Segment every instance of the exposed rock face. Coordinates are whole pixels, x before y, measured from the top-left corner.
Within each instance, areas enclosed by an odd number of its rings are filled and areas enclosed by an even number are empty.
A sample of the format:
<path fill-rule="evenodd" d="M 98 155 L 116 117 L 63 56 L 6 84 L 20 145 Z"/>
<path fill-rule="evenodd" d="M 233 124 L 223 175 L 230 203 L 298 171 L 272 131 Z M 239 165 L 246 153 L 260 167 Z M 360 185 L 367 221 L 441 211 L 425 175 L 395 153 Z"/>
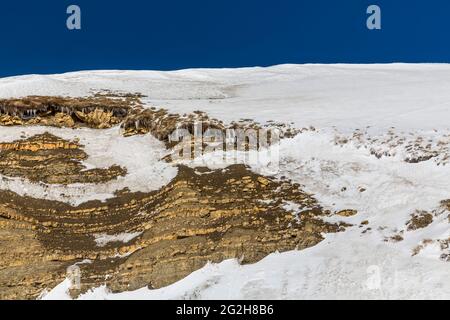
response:
<path fill-rule="evenodd" d="M 343 210 L 336 212 L 336 216 L 337 215 L 344 217 L 348 217 L 353 216 L 357 214 L 357 211 L 356 210 L 346 209 L 347 210 Z"/>
<path fill-rule="evenodd" d="M 443 202 L 441 203 L 443 207 L 447 208 L 448 211 L 450 211 L 450 200 L 443 200 L 445 201 L 441 201 Z M 449 223 L 450 221 L 450 214 L 448 217 Z"/>
<path fill-rule="evenodd" d="M 76 265 L 81 269 L 81 288 L 72 291 L 74 295 L 94 286 L 106 284 L 114 291 L 132 290 L 146 286 L 157 288 L 171 284 L 205 265 L 208 261 L 219 262 L 231 258 L 239 258 L 242 263 L 256 262 L 272 252 L 307 248 L 322 241 L 324 233 L 343 231 L 348 225 L 344 223 L 326 223 L 321 218 L 333 214 L 323 209 L 314 198 L 289 181 L 275 181 L 252 172 L 243 165 L 233 165 L 223 170 L 212 170 L 180 166 L 177 177 L 168 185 L 151 193 L 131 193 L 126 189 L 116 192 L 115 197 L 104 202 L 91 201 L 75 207 L 62 202 L 24 197 L 6 190 L 0 190 L 0 299 L 34 299 L 45 289 L 54 287 L 66 277 L 68 267 Z M 108 94 L 87 98 L 31 97 L 19 99 L 0 100 L 0 125 L 42 125 L 74 128 L 84 126 L 99 129 L 107 128 L 120 123 L 125 136 L 150 133 L 170 147 L 175 143 L 169 138 L 175 129 L 185 129 L 190 133 L 194 133 L 196 123 L 202 123 L 202 133 L 209 129 L 254 129 L 259 130 L 264 128 L 250 119 L 226 125 L 202 112 L 185 115 L 170 114 L 164 109 L 144 109 L 139 107 L 139 97 L 135 95 L 116 96 Z M 126 169 L 115 165 L 108 168 L 87 169 L 82 163 L 88 156 L 77 141 L 68 141 L 46 133 L 26 139 L 0 144 L 0 174 L 6 177 L 27 179 L 32 182 L 49 184 L 101 183 L 126 175 Z M 292 136 L 299 131 L 278 125 L 284 137 Z M 355 214 L 351 209 L 340 212 L 343 217 Z"/>
<path fill-rule="evenodd" d="M 414 256 L 418 254 L 427 247 L 433 245 L 437 245 L 437 246 L 440 250 L 442 252 L 440 255 L 440 259 L 443 261 L 450 262 L 450 238 L 446 238 L 448 239 L 435 239 L 437 240 L 430 239 L 426 239 L 422 240 L 420 244 L 413 249 L 412 255 Z"/>
<path fill-rule="evenodd" d="M 437 140 L 432 139 L 433 132 L 426 133 L 424 132 L 412 134 L 405 136 L 392 128 L 384 134 L 378 136 L 374 136 L 365 130 L 356 129 L 352 134 L 338 134 L 335 138 L 335 145 L 344 145 L 350 143 L 362 148 L 367 148 L 371 154 L 378 158 L 398 156 L 401 156 L 406 163 L 418 163 L 430 160 L 439 165 L 445 165 L 449 163 L 450 159 L 450 135 L 445 135 Z"/>
<path fill-rule="evenodd" d="M 427 227 L 428 225 L 432 223 L 433 219 L 433 215 L 431 213 L 425 212 L 418 212 L 413 215 L 412 216 L 411 220 L 407 222 L 407 226 L 408 226 L 407 230 L 410 231 L 419 229 Z"/>
<path fill-rule="evenodd" d="M 94 109 L 94 111 L 86 113 L 81 111 L 76 111 L 75 114 L 78 119 L 85 124 L 90 127 L 101 129 L 108 128 L 119 123 L 120 123 L 120 119 L 114 116 L 114 113 L 111 111 L 104 111 L 100 109 Z"/>
<path fill-rule="evenodd" d="M 43 244 L 37 239 L 37 235 L 32 222 L 24 220 L 25 216 L 9 216 L 13 213 L 3 206 L 0 209 L 1 214 L 0 221 L 0 299 L 34 299 L 39 296 L 43 289 L 47 287 L 53 287 L 63 280 L 65 276 L 62 272 L 68 265 L 64 261 L 53 260 L 50 258 L 44 260 L 43 256 L 46 250 Z M 2 194 L 2 200 L 5 200 Z"/>
<path fill-rule="evenodd" d="M 88 259 L 90 263 L 80 264 L 82 290 L 106 283 L 111 289 L 120 291 L 140 288 L 147 285 L 156 288 L 170 284 L 186 276 L 210 261 L 219 262 L 229 258 L 241 258 L 243 263 L 251 263 L 259 260 L 271 252 L 305 248 L 316 244 L 323 239 L 322 233 L 342 231 L 345 226 L 323 222 L 321 216 L 332 214 L 323 210 L 314 198 L 300 190 L 299 185 L 288 182 L 279 182 L 254 174 L 242 165 L 233 165 L 224 170 L 209 171 L 205 169 L 180 166 L 178 175 L 170 184 L 160 190 L 147 194 L 140 193 L 118 192 L 116 197 L 105 202 L 93 201 L 73 207 L 65 203 L 24 197 L 8 191 L 0 191 L 0 298 L 35 298 L 46 288 L 50 288 L 65 278 L 67 267 Z M 0 144 L 0 155 L 1 159 L 11 159 L 15 164 L 11 169 L 1 166 L 9 175 L 50 182 L 66 177 L 64 181 L 90 181 L 93 176 L 105 178 L 107 171 L 97 171 L 87 175 L 78 161 L 86 156 L 76 142 L 70 142 L 45 133 L 26 140 Z M 140 235 L 127 242 L 112 240 L 99 247 L 95 237 L 104 233 L 111 236 L 132 233 Z M 297 204 L 298 212 L 291 212 L 283 207 L 286 201 Z M 56 165 L 45 165 L 52 160 Z M 34 170 L 27 170 L 27 163 Z"/>
<path fill-rule="evenodd" d="M 263 126 L 251 119 L 243 119 L 238 122 L 232 122 L 229 124 L 225 124 L 221 121 L 210 117 L 205 113 L 200 111 L 196 111 L 192 113 L 182 115 L 169 113 L 167 110 L 154 108 L 146 109 L 141 109 L 137 108 L 125 119 L 121 125 L 124 131 L 125 136 L 150 133 L 160 140 L 166 143 L 169 147 L 178 142 L 171 137 L 172 133 L 176 130 L 185 130 L 193 135 L 196 130 L 200 130 L 202 134 L 211 129 L 221 131 L 225 133 L 227 131 L 232 132 L 237 129 L 246 130 L 265 130 L 269 126 L 272 130 L 277 129 L 281 137 L 291 137 L 302 131 L 291 128 L 285 124 L 279 124 L 273 123 Z"/>
<path fill-rule="evenodd" d="M 407 231 L 412 232 L 422 229 L 426 228 L 432 224 L 435 219 L 438 220 L 443 219 L 440 217 L 444 217 L 443 222 L 450 224 L 450 200 L 441 201 L 441 206 L 438 208 L 430 212 L 422 211 L 418 211 L 414 214 L 413 214 L 411 219 L 406 223 Z M 444 261 L 450 261 L 450 239 L 445 236 L 440 238 L 426 238 L 421 241 L 412 251 L 412 256 L 416 255 L 420 253 L 426 248 L 430 246 L 434 246 L 434 250 L 440 250 L 440 259 Z"/>
<path fill-rule="evenodd" d="M 128 114 L 132 106 L 136 105 L 138 102 L 136 97 L 118 97 L 98 96 L 86 98 L 49 97 L 43 96 L 31 96 L 26 98 L 16 99 L 0 99 L 0 125 L 8 126 L 17 125 L 43 125 L 61 127 L 68 127 L 85 126 L 102 129 L 116 125 L 122 121 Z"/>
<path fill-rule="evenodd" d="M 11 177 L 21 177 L 26 178 L 33 182 L 42 182 L 52 184 L 93 183 L 105 182 L 126 174 L 126 169 L 116 166 L 104 169 L 87 169 L 82 163 L 88 156 L 77 142 L 72 142 L 66 141 L 48 133 L 47 133 L 24 140 L 15 141 L 8 143 L 0 143 L 0 174 Z"/>

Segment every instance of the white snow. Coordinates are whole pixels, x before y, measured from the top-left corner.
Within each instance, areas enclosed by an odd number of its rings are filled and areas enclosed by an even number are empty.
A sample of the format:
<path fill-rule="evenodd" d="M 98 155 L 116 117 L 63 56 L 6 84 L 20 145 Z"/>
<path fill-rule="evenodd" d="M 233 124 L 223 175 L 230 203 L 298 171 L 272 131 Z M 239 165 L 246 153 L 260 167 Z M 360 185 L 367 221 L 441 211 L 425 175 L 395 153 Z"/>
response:
<path fill-rule="evenodd" d="M 440 201 L 449 198 L 450 182 L 450 166 L 438 166 L 431 160 L 418 163 L 406 163 L 401 156 L 377 159 L 365 148 L 359 148 L 351 144 L 340 146 L 334 145 L 334 136 L 319 132 L 302 134 L 292 139 L 282 141 L 279 177 L 283 174 L 304 185 L 306 190 L 315 194 L 322 204 L 335 211 L 348 208 L 357 209 L 359 213 L 351 218 L 331 217 L 332 222 L 343 221 L 356 225 L 341 233 L 327 235 L 325 240 L 317 246 L 304 250 L 271 255 L 256 264 L 241 266 L 234 260 L 226 261 L 216 265 L 210 264 L 177 283 L 165 288 L 154 290 L 143 289 L 117 294 L 110 293 L 104 285 L 83 295 L 79 299 L 311 299 L 448 299 L 450 295 L 450 269 L 447 263 L 438 259 L 444 251 L 439 247 L 437 240 L 450 238 L 448 216 L 449 212 L 439 208 Z M 412 231 L 406 231 L 406 223 L 416 210 L 427 210 L 436 215 L 432 224 L 425 228 Z M 413 257 L 413 250 L 422 243 L 425 238 L 433 241 Z M 401 232 L 404 241 L 394 242 L 389 238 Z M 367 219 L 370 225 L 360 228 L 359 223 Z M 294 207 L 287 203 L 285 208 L 296 211 Z M 362 234 L 367 227 L 372 228 Z M 366 188 L 362 193 L 360 187 Z M 260 171 L 264 168 L 254 168 Z"/>
<path fill-rule="evenodd" d="M 79 143 L 83 145 L 88 157 L 83 163 L 87 168 L 107 168 L 113 165 L 118 165 L 127 169 L 127 175 L 105 183 L 97 184 L 84 184 L 52 185 L 41 183 L 32 183 L 26 179 L 5 177 L 0 174 L 0 188 L 10 190 L 19 194 L 33 197 L 63 201 L 75 205 L 91 200 L 103 200 L 113 197 L 115 191 L 128 187 L 133 192 L 141 191 L 146 192 L 157 190 L 171 181 L 177 175 L 177 168 L 160 159 L 168 153 L 161 142 L 150 135 L 141 136 L 123 137 L 118 127 L 105 130 L 73 129 L 42 127 L 2 127 L 0 130 L 2 142 L 8 142 L 20 139 L 21 136 L 29 137 L 47 132 L 68 140 L 79 139 Z"/>
<path fill-rule="evenodd" d="M 353 224 L 346 232 L 326 235 L 326 239 L 318 245 L 306 250 L 272 254 L 256 264 L 240 266 L 235 259 L 208 265 L 173 285 L 156 290 L 143 289 L 113 295 L 103 286 L 82 295 L 81 299 L 268 299 L 328 298 L 383 299 L 450 299 L 450 265 L 439 258 L 449 250 L 439 247 L 439 240 L 449 239 L 450 231 L 447 211 L 440 207 L 440 201 L 450 198 L 450 168 L 447 157 L 450 149 L 450 64 L 392 65 L 285 65 L 263 68 L 185 70 L 170 72 L 144 71 L 97 71 L 45 76 L 30 76 L 0 79 L 0 97 L 23 96 L 33 94 L 82 96 L 104 89 L 146 94 L 144 101 L 148 106 L 160 106 L 175 112 L 205 111 L 213 117 L 228 121 L 250 118 L 264 123 L 270 120 L 294 124 L 297 128 L 314 126 L 317 131 L 306 131 L 292 139 L 283 139 L 279 147 L 280 159 L 276 174 L 265 158 L 251 166 L 253 170 L 279 178 L 285 176 L 301 184 L 306 191 L 313 193 L 322 205 L 331 210 L 355 209 L 359 212 L 353 217 L 331 217 L 329 221 L 343 221 Z M 109 194 L 117 188 L 130 184 L 135 190 L 154 189 L 167 183 L 176 172 L 174 168 L 160 162 L 154 154 L 160 147 L 151 137 L 121 138 L 118 132 L 112 129 L 99 134 L 80 131 L 85 143 L 93 166 L 103 166 L 107 163 L 127 166 L 134 175 L 95 191 L 88 187 L 77 191 L 76 186 L 63 192 L 72 196 L 71 201 L 85 201 L 90 195 Z M 0 186 L 20 193 L 49 198 L 59 198 L 59 193 L 21 182 L 3 182 Z M 418 209 L 434 213 L 433 222 L 425 228 L 412 231 L 407 230 L 406 223 Z M 68 298 L 66 292 L 71 283 L 66 281 L 45 295 L 46 299 Z M 189 165 L 199 165 L 203 159 L 214 168 L 226 166 L 215 161 L 218 155 L 209 154 Z M 0 128 L 2 139 L 16 137 L 24 128 Z M 408 164 L 407 159 L 436 153 L 430 160 Z M 397 242 L 391 240 L 394 235 L 401 235 L 404 240 Z M 137 166 L 144 158 L 149 160 L 146 166 Z M 27 134 L 44 129 L 26 128 Z M 423 249 L 413 256 L 413 250 L 421 245 Z M 99 140 L 109 146 L 99 150 Z M 369 225 L 359 227 L 362 220 L 369 220 Z M 286 203 L 287 208 L 295 214 L 295 208 Z M 70 131 L 57 129 L 60 136 Z M 125 152 L 122 148 L 132 148 L 133 153 Z"/>
<path fill-rule="evenodd" d="M 109 235 L 104 233 L 98 234 L 94 234 L 95 241 L 97 245 L 97 246 L 102 247 L 106 246 L 108 243 L 113 242 L 120 242 L 127 243 L 142 234 L 142 232 L 135 232 L 131 233 L 122 233 L 113 235 Z"/>

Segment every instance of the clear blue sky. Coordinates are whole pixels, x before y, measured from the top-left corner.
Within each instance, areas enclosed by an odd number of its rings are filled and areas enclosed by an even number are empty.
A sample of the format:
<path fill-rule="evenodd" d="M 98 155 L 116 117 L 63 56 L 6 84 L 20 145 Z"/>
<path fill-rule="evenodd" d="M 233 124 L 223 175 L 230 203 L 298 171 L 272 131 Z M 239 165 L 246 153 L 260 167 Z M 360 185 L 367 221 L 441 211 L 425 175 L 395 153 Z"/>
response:
<path fill-rule="evenodd" d="M 156 69 L 165 70 L 195 67 L 219 67 L 264 66 L 283 63 L 338 63 L 413 62 L 450 62 L 450 0 L 285 0 L 135 0 L 117 1 L 95 0 L 48 0 L 10 1 L 5 0 L 0 3 L 0 76 L 34 73 L 54 73 L 77 70 L 98 69 Z M 366 7 L 371 4 L 378 4 L 382 10 L 382 31 L 369 31 L 366 27 Z M 80 5 L 82 12 L 82 31 L 69 31 L 66 27 L 66 7 L 71 4 Z"/>

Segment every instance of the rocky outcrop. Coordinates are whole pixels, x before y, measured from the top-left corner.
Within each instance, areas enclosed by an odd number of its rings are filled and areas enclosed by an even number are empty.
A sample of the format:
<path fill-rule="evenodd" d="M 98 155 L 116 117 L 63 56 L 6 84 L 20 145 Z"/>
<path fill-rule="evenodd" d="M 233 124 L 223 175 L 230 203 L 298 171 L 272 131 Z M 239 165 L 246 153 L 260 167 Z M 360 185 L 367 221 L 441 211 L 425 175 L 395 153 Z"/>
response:
<path fill-rule="evenodd" d="M 430 246 L 433 246 L 433 251 L 440 251 L 440 260 L 450 262 L 450 239 L 444 233 L 444 237 L 436 238 L 428 238 L 430 233 L 425 231 L 427 227 L 428 227 L 437 220 L 441 220 L 443 224 L 447 223 L 450 224 L 450 200 L 441 201 L 441 206 L 431 212 L 423 211 L 418 211 L 411 215 L 411 219 L 406 224 L 407 228 L 406 230 L 410 232 L 414 232 L 422 230 L 427 237 L 422 240 L 417 246 L 413 248 L 412 253 L 413 256 L 420 254 L 425 249 Z M 442 216 L 445 219 L 442 221 Z"/>
<path fill-rule="evenodd" d="M 321 207 L 314 197 L 302 191 L 299 185 L 286 180 L 278 181 L 254 173 L 243 165 L 233 165 L 219 171 L 178 165 L 178 175 L 167 186 L 150 193 L 132 193 L 125 189 L 116 192 L 115 197 L 104 202 L 91 201 L 75 207 L 63 202 L 26 197 L 0 189 L 0 299 L 35 299 L 45 289 L 52 288 L 66 277 L 68 268 L 75 266 L 81 270 L 81 287 L 71 291 L 74 296 L 90 288 L 105 284 L 114 291 L 132 290 L 146 286 L 157 288 L 171 284 L 210 262 L 220 262 L 226 259 L 237 258 L 243 263 L 254 263 L 272 252 L 307 248 L 322 241 L 324 233 L 343 231 L 348 224 L 326 222 L 321 218 L 334 214 Z M 0 125 L 42 125 L 64 127 L 85 127 L 104 129 L 120 123 L 124 135 L 151 134 L 170 147 L 179 142 L 170 137 L 176 129 L 184 129 L 193 135 L 200 122 L 201 135 L 211 128 L 221 131 L 247 129 L 263 130 L 267 128 L 249 119 L 226 124 L 200 111 L 185 115 L 171 114 L 165 109 L 143 109 L 136 95 L 110 97 L 109 93 L 88 98 L 36 97 L 0 100 Z M 0 174 L 6 177 L 27 179 L 32 182 L 49 184 L 101 183 L 126 175 L 126 169 L 115 165 L 108 168 L 87 169 L 82 163 L 88 156 L 78 141 L 68 141 L 46 133 L 25 139 L 0 144 Z M 280 129 L 282 137 L 289 137 L 300 131 L 272 123 L 270 127 Z M 344 212 L 355 214 L 351 209 Z M 206 144 L 200 139 L 201 147 Z M 186 143 L 198 143 L 193 140 Z"/>
<path fill-rule="evenodd" d="M 10 177 L 19 177 L 26 178 L 33 182 L 42 182 L 52 184 L 95 183 L 105 182 L 126 174 L 126 169 L 117 166 L 113 166 L 109 168 L 87 169 L 82 162 L 89 156 L 82 150 L 82 146 L 75 142 L 67 141 L 48 133 L 43 134 L 34 136 L 28 139 L 15 141 L 7 143 L 0 143 L 0 174 Z"/>
<path fill-rule="evenodd" d="M 0 125 L 8 126 L 17 125 L 41 125 L 61 127 L 68 127 L 85 126 L 102 129 L 111 127 L 121 122 L 128 114 L 133 106 L 137 104 L 137 97 L 97 96 L 86 98 L 53 97 L 41 96 L 31 96 L 19 99 L 0 99 Z"/>
<path fill-rule="evenodd" d="M 353 216 L 357 214 L 357 211 L 356 210 L 346 209 L 344 210 L 343 210 L 336 212 L 336 215 L 344 217 L 349 217 Z"/>
<path fill-rule="evenodd" d="M 67 268 L 76 264 L 81 268 L 81 289 L 73 291 L 74 295 L 94 286 L 106 284 L 114 291 L 135 289 L 145 286 L 157 288 L 173 283 L 205 265 L 209 261 L 218 262 L 231 258 L 239 258 L 243 264 L 255 262 L 272 252 L 306 248 L 322 241 L 324 233 L 343 231 L 346 225 L 324 222 L 321 217 L 333 214 L 322 208 L 312 196 L 302 191 L 299 185 L 286 181 L 276 181 L 253 173 L 242 165 L 234 165 L 222 170 L 212 170 L 180 166 L 178 175 L 170 184 L 152 193 L 133 193 L 123 190 L 105 202 L 91 201 L 75 207 L 61 202 L 24 197 L 8 191 L 0 191 L 0 298 L 12 299 L 21 298 L 34 299 L 46 288 L 50 288 L 65 278 Z M 66 176 L 80 180 L 86 173 L 76 160 L 85 157 L 79 144 L 46 134 L 21 141 L 0 144 L 0 156 L 19 161 L 8 174 L 40 181 Z M 110 240 L 100 246 L 96 238 L 105 234 Z M 124 242 L 119 235 L 125 234 L 139 235 Z M 296 211 L 286 209 L 286 202 L 295 204 Z M 26 171 L 23 166 L 30 160 L 30 168 L 40 168 Z M 103 170 L 87 176 L 105 176 Z M 44 166 L 49 161 L 55 161 L 56 165 Z M 61 154 L 69 154 L 66 159 Z"/>
<path fill-rule="evenodd" d="M 129 136 L 141 134 L 151 134 L 165 143 L 169 148 L 181 142 L 172 134 L 177 130 L 184 130 L 193 135 L 197 133 L 203 134 L 212 129 L 221 131 L 224 137 L 229 139 L 238 135 L 237 130 L 243 130 L 268 131 L 277 132 L 277 138 L 291 137 L 304 130 L 310 130 L 314 128 L 296 129 L 287 124 L 270 122 L 264 125 L 250 119 L 242 119 L 238 121 L 225 124 L 220 120 L 209 117 L 205 112 L 199 111 L 183 115 L 170 113 L 165 109 L 152 107 L 148 108 L 141 107 L 141 94 L 122 94 L 107 92 L 97 94 L 91 97 L 79 98 L 44 96 L 30 96 L 18 99 L 0 99 L 0 126 L 24 126 L 35 125 L 72 128 L 81 127 L 88 127 L 98 129 L 106 129 L 120 124 L 123 131 L 124 136 Z M 258 148 L 262 141 L 257 141 Z M 224 148 L 228 147 L 224 140 Z M 271 139 L 269 132 L 267 139 Z M 235 149 L 242 147 L 235 145 Z"/>
<path fill-rule="evenodd" d="M 145 134 L 149 133 L 165 143 L 170 147 L 179 142 L 171 135 L 177 130 L 186 130 L 190 135 L 200 134 L 204 134 L 210 129 L 222 131 L 224 137 L 230 138 L 230 135 L 237 135 L 235 131 L 240 130 L 246 131 L 252 129 L 256 131 L 269 130 L 277 130 L 281 138 L 291 137 L 304 130 L 310 130 L 310 128 L 306 128 L 302 130 L 295 129 L 285 124 L 280 124 L 271 122 L 270 124 L 262 125 L 250 119 L 243 119 L 238 122 L 233 122 L 226 124 L 222 121 L 210 117 L 205 112 L 199 111 L 183 115 L 170 113 L 165 109 L 158 109 L 153 107 L 146 109 L 136 109 L 122 122 L 121 127 L 124 131 L 124 136 L 129 136 L 139 134 Z"/>
<path fill-rule="evenodd" d="M 433 221 L 433 215 L 430 213 L 421 211 L 414 214 L 413 213 L 411 220 L 410 220 L 406 223 L 407 227 L 407 230 L 410 231 L 424 228 L 431 224 Z"/>

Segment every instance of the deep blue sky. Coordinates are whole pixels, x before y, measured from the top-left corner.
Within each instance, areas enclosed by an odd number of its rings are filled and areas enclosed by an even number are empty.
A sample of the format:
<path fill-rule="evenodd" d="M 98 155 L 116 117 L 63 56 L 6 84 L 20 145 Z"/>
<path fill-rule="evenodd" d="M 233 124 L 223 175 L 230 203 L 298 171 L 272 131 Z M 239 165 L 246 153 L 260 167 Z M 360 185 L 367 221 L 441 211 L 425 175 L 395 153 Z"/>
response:
<path fill-rule="evenodd" d="M 165 70 L 195 67 L 218 67 L 263 66 L 284 63 L 338 63 L 413 62 L 450 62 L 450 0 L 291 0 L 131 0 L 121 1 L 89 0 L 42 0 L 16 1 L 5 0 L 0 3 L 0 76 L 34 73 L 55 73 L 75 70 L 98 69 L 156 69 Z M 371 4 L 378 4 L 382 10 L 382 31 L 369 31 L 366 27 L 366 7 Z M 80 5 L 82 12 L 82 31 L 69 31 L 66 27 L 66 7 L 71 4 Z"/>

